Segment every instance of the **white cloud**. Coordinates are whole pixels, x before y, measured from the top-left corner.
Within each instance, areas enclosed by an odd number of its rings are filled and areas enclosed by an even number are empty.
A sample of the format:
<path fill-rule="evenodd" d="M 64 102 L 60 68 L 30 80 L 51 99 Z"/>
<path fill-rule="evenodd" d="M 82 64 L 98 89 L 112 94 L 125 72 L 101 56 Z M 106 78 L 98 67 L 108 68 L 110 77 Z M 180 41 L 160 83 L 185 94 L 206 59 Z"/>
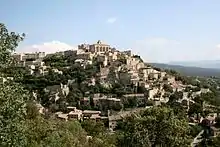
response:
<path fill-rule="evenodd" d="M 117 20 L 117 18 L 116 17 L 112 17 L 107 19 L 107 23 L 112 24 L 116 22 Z"/>
<path fill-rule="evenodd" d="M 219 44 L 215 47 L 220 48 L 220 44 Z"/>
<path fill-rule="evenodd" d="M 77 48 L 73 46 L 59 41 L 50 41 L 52 42 L 47 42 L 40 44 L 30 45 L 32 46 L 21 47 L 16 50 L 18 52 L 39 52 L 54 53 L 59 51 L 63 51 Z"/>

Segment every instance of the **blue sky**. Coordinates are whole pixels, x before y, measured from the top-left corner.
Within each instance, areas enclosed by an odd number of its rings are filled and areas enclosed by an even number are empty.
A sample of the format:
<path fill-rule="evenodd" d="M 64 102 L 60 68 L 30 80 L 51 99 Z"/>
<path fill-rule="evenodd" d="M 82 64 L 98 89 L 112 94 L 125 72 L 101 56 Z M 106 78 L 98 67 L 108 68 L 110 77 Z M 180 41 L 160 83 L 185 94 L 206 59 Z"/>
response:
<path fill-rule="evenodd" d="M 185 60 L 209 60 L 220 59 L 220 20 L 219 16 L 220 12 L 220 0 L 128 0 L 40 0 L 1 0 L 0 11 L 0 21 L 6 24 L 11 31 L 22 32 L 27 34 L 25 41 L 19 47 L 18 51 L 31 51 L 42 50 L 49 51 L 71 47 L 75 47 L 81 43 L 94 43 L 99 39 L 122 50 L 131 49 L 135 53 L 140 54 L 146 61 L 163 62 Z"/>

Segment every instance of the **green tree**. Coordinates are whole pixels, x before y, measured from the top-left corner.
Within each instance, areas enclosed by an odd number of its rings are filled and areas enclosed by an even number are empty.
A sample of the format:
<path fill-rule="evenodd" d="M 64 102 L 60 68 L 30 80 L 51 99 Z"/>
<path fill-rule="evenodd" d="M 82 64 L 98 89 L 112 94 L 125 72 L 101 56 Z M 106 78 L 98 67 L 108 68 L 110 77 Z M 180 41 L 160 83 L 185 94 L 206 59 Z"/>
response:
<path fill-rule="evenodd" d="M 9 32 L 5 25 L 1 23 L 0 24 L 0 66 L 6 67 L 4 66 L 12 62 L 11 53 L 16 50 L 14 49 L 18 46 L 19 42 L 21 42 L 24 38 L 25 35 L 24 34 L 20 35 L 21 34 L 17 34 L 14 32 Z"/>
<path fill-rule="evenodd" d="M 182 118 L 178 118 L 174 113 L 172 109 L 164 107 L 154 107 L 143 111 L 139 114 L 135 114 L 131 116 L 126 118 L 120 127 L 121 129 L 121 137 L 119 137 L 119 146 L 134 147 L 138 146 L 141 147 L 146 147 L 167 146 L 171 147 L 178 146 L 189 146 L 190 142 L 190 136 L 188 135 L 189 131 L 189 127 L 186 119 Z"/>
<path fill-rule="evenodd" d="M 26 124 L 27 128 L 25 133 L 28 139 L 28 143 L 27 146 L 30 147 L 79 147 L 83 147 L 87 145 L 86 137 L 86 133 L 82 128 L 79 122 L 72 121 L 64 122 L 57 120 L 45 119 L 41 117 L 38 117 L 34 119 L 28 119 L 26 120 Z"/>
<path fill-rule="evenodd" d="M 90 140 L 88 145 L 90 146 L 88 147 L 116 147 L 116 137 L 118 137 L 114 134 L 110 134 L 104 133 L 106 134 L 102 134 L 98 136 L 94 137 Z"/>
<path fill-rule="evenodd" d="M 220 145 L 220 136 L 216 136 L 218 137 L 213 137 L 212 139 L 208 141 L 208 143 L 207 147 L 219 147 Z"/>
<path fill-rule="evenodd" d="M 28 101 L 26 107 L 27 110 L 26 115 L 26 119 L 34 119 L 38 117 L 39 116 L 39 112 L 37 106 L 35 105 L 37 104 L 31 101 Z"/>
<path fill-rule="evenodd" d="M 165 91 L 172 93 L 173 91 L 173 87 L 172 89 L 171 85 L 167 84 L 164 84 L 163 87 Z"/>
<path fill-rule="evenodd" d="M 25 123 L 24 124 L 24 120 L 26 112 L 26 105 L 25 101 L 29 98 L 29 95 L 27 91 L 23 89 L 21 85 L 13 83 L 14 82 L 8 81 L 10 82 L 0 83 L 0 137 L 0 146 L 10 146 L 17 147 L 23 146 L 26 144 L 26 140 L 23 127 Z M 0 64 L 1 68 L 7 68 L 13 60 L 12 59 L 11 54 L 15 49 L 18 45 L 19 42 L 23 40 L 24 36 L 24 34 L 21 35 L 14 32 L 9 32 L 4 24 L 0 23 Z"/>
<path fill-rule="evenodd" d="M 82 126 L 88 134 L 88 135 L 95 136 L 99 135 L 99 134 L 104 132 L 105 130 L 104 124 L 101 122 L 97 122 L 89 120 L 84 120 L 86 121 L 82 122 Z"/>
<path fill-rule="evenodd" d="M 18 146 L 18 147 L 22 146 L 26 143 L 25 140 L 25 136 L 23 131 L 23 127 L 25 123 L 24 120 L 26 113 L 26 105 L 25 101 L 29 98 L 28 92 L 24 90 L 21 86 L 22 85 L 7 83 L 8 82 L 5 83 L 0 85 L 0 134 L 1 138 L 0 139 L 0 146 Z"/>

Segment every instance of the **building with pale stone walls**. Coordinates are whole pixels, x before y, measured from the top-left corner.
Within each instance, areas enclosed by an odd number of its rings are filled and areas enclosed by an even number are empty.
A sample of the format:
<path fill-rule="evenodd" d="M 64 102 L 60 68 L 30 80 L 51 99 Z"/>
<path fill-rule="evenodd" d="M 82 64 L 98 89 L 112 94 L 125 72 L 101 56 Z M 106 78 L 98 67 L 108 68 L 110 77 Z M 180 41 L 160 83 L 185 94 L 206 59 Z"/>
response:
<path fill-rule="evenodd" d="M 99 39 L 96 44 L 93 44 L 89 46 L 89 51 L 95 53 L 103 53 L 111 51 L 111 49 L 110 45 L 102 43 Z"/>

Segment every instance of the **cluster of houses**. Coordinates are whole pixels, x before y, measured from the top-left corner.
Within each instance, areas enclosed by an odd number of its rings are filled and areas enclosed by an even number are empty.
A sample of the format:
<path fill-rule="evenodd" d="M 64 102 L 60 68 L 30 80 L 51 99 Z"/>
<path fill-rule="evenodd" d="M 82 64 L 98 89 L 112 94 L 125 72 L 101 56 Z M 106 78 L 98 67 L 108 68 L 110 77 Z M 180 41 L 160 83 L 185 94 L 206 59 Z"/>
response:
<path fill-rule="evenodd" d="M 67 113 L 60 112 L 56 112 L 55 115 L 58 119 L 64 120 L 66 121 L 71 120 L 75 120 L 82 121 L 86 119 L 88 119 L 98 121 L 105 119 L 107 119 L 107 117 L 101 116 L 99 115 L 101 115 L 101 111 L 85 110 L 84 111 L 80 110 L 75 107 L 67 107 Z"/>
<path fill-rule="evenodd" d="M 104 43 L 99 40 L 94 44 L 84 44 L 78 45 L 78 50 L 69 50 L 52 54 L 46 54 L 42 52 L 35 53 L 17 54 L 13 54 L 14 58 L 18 61 L 18 66 L 23 66 L 28 68 L 32 75 L 37 69 L 40 74 L 45 75 L 51 67 L 46 66 L 43 60 L 45 57 L 49 57 L 55 55 L 61 55 L 74 60 L 70 60 L 83 67 L 90 64 L 91 65 L 95 62 L 100 63 L 100 71 L 101 72 L 97 73 L 100 82 L 103 86 L 110 87 L 112 82 L 109 82 L 109 74 L 114 73 L 116 78 L 120 79 L 127 84 L 132 84 L 136 86 L 141 86 L 146 89 L 147 93 L 142 93 L 128 94 L 123 96 L 123 98 L 119 98 L 112 96 L 108 96 L 101 94 L 94 94 L 93 100 L 95 105 L 116 104 L 120 104 L 127 99 L 136 99 L 138 105 L 144 103 L 146 100 L 154 102 L 155 105 L 159 105 L 161 103 L 165 103 L 169 101 L 169 96 L 172 92 L 167 91 L 163 86 L 168 85 L 174 91 L 179 91 L 183 92 L 183 97 L 179 99 L 179 103 L 185 101 L 188 107 L 190 103 L 194 103 L 193 98 L 202 93 L 209 92 L 209 89 L 199 89 L 197 92 L 185 91 L 187 87 L 196 88 L 191 85 L 184 85 L 181 81 L 177 81 L 174 76 L 168 74 L 164 71 L 160 71 L 144 63 L 140 57 L 132 54 L 130 50 L 126 51 L 120 51 L 114 48 L 109 45 Z M 86 110 L 84 111 L 78 110 L 74 107 L 68 107 L 69 113 L 56 112 L 56 117 L 67 120 L 75 119 L 79 120 L 90 119 L 106 119 L 106 117 L 102 117 L 100 111 L 94 111 Z M 69 86 L 71 79 L 70 79 L 67 85 L 60 85 L 48 86 L 45 90 L 54 91 L 55 101 L 59 99 L 59 94 L 68 95 L 69 91 Z M 85 104 L 89 102 L 89 98 L 85 97 L 80 103 Z M 94 77 L 89 80 L 92 81 L 88 84 L 95 84 L 96 80 Z M 52 71 L 57 73 L 62 74 L 62 72 L 54 68 Z M 110 113 L 107 117 L 110 118 Z M 112 125 L 110 125 L 113 129 Z"/>

